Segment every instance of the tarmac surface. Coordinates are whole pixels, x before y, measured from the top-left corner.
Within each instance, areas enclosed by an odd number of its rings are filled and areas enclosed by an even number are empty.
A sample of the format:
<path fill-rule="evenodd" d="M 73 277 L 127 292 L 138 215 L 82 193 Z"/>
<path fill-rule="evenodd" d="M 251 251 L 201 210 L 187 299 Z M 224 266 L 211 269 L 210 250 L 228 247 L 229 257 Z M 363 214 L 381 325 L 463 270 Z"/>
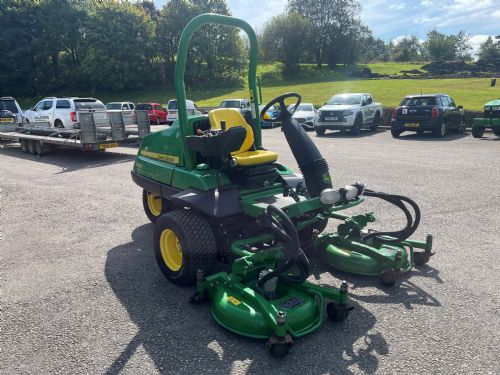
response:
<path fill-rule="evenodd" d="M 152 251 L 152 227 L 142 210 L 141 189 L 132 182 L 130 173 L 137 148 L 120 148 L 89 155 L 73 150 L 58 151 L 42 158 L 23 154 L 18 146 L 2 143 L 0 151 L 1 330 L 2 374 L 289 374 L 500 374 L 500 138 L 490 133 L 481 140 L 468 135 L 449 135 L 442 139 L 408 134 L 392 140 L 389 130 L 374 132 L 365 131 L 359 137 L 329 133 L 323 137 L 311 135 L 328 161 L 335 187 L 363 180 L 371 189 L 407 195 L 419 203 L 422 213 L 421 224 L 414 237 L 424 239 L 427 233 L 433 233 L 435 254 L 428 265 L 413 271 L 392 288 L 382 287 L 377 279 L 343 274 L 316 263 L 310 280 L 338 287 L 342 278 L 348 281 L 354 309 L 346 321 L 336 325 L 327 320 L 319 330 L 296 341 L 288 356 L 280 360 L 271 357 L 263 341 L 244 338 L 219 327 L 211 317 L 208 304 L 194 305 L 187 303 L 193 288 L 181 288 L 169 283 L 158 270 Z M 356 211 L 374 211 L 377 218 L 372 229 L 400 228 L 405 220 L 398 210 L 369 197 Z M 280 129 L 263 130 L 265 147 L 279 153 L 279 160 L 296 170 L 296 164 Z"/>

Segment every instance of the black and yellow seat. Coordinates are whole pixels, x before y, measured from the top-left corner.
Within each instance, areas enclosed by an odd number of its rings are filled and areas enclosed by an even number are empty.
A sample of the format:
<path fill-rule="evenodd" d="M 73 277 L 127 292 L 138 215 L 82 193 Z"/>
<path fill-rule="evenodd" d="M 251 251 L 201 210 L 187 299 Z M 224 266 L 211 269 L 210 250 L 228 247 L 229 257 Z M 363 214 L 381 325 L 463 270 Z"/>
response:
<path fill-rule="evenodd" d="M 221 108 L 210 111 L 208 115 L 210 125 L 212 130 L 217 130 L 223 128 L 222 124 L 225 124 L 225 131 L 233 127 L 242 126 L 246 131 L 246 136 L 239 150 L 232 152 L 231 155 L 237 166 L 244 167 L 249 167 L 273 163 L 277 160 L 278 154 L 271 151 L 255 148 L 255 141 L 252 127 L 248 124 L 240 113 L 240 112 L 235 109 L 229 109 Z"/>

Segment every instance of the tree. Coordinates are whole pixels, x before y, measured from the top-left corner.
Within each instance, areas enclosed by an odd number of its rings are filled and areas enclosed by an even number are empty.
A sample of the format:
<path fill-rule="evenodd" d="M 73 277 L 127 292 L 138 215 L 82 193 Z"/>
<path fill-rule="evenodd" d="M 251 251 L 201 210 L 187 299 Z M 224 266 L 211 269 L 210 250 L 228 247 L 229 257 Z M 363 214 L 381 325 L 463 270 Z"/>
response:
<path fill-rule="evenodd" d="M 419 40 L 415 35 L 402 37 L 398 40 L 391 43 L 391 53 L 395 61 L 417 61 L 421 59 L 421 46 Z"/>
<path fill-rule="evenodd" d="M 488 36 L 487 40 L 485 42 L 481 43 L 478 53 L 478 57 L 481 59 L 485 60 L 494 59 L 500 59 L 500 39 L 498 36 L 496 37 L 497 41 L 494 41 L 492 37 Z"/>
<path fill-rule="evenodd" d="M 446 35 L 434 29 L 427 33 L 427 39 L 423 46 L 423 51 L 428 58 L 435 61 L 442 60 L 470 59 L 470 53 L 471 47 L 469 41 L 469 36 L 463 31 L 461 31 L 455 35 Z"/>
<path fill-rule="evenodd" d="M 300 60 L 304 56 L 307 49 L 311 26 L 310 21 L 306 19 L 297 12 L 291 11 L 281 15 L 275 16 L 265 24 L 262 36 L 262 43 L 261 47 L 266 60 L 277 60 L 283 62 L 287 71 L 292 72 L 298 70 Z"/>

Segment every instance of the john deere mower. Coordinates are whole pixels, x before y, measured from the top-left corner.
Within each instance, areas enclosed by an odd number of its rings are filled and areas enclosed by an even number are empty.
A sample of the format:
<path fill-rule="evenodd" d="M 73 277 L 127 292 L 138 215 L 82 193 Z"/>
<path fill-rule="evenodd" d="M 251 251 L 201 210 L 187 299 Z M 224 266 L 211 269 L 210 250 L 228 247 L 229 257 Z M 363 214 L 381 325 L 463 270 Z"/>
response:
<path fill-rule="evenodd" d="M 473 123 L 472 129 L 472 133 L 473 137 L 477 138 L 481 138 L 484 134 L 486 128 L 491 128 L 493 132 L 496 136 L 500 136 L 500 99 L 489 102 L 485 104 L 484 109 L 484 117 L 480 118 L 474 118 Z"/>
<path fill-rule="evenodd" d="M 177 56 L 175 79 L 179 118 L 168 128 L 145 137 L 138 153 L 132 173 L 133 180 L 143 188 L 143 206 L 148 217 L 154 224 L 154 252 L 161 271 L 172 282 L 179 285 L 197 285 L 192 302 L 211 300 L 212 317 L 222 326 L 244 336 L 267 339 L 267 345 L 274 356 L 285 356 L 294 339 L 310 333 L 320 327 L 327 315 L 334 323 L 346 319 L 350 310 L 347 283 L 343 281 L 338 288 L 314 284 L 306 281 L 311 272 L 307 254 L 318 254 L 329 264 L 344 271 L 379 276 L 385 284 L 393 284 L 400 275 L 410 270 L 414 264 L 426 264 L 431 254 L 432 241 L 430 236 L 424 241 L 407 240 L 417 227 L 420 219 L 418 206 L 406 197 L 369 191 L 359 182 L 340 188 L 333 188 L 327 164 L 314 143 L 288 110 L 285 100 L 294 100 L 296 109 L 302 100 L 298 93 L 287 93 L 268 102 L 259 114 L 258 88 L 256 77 L 258 46 L 255 33 L 246 22 L 232 17 L 204 13 L 191 20 L 182 33 Z M 248 80 L 252 112 L 245 118 L 235 109 L 215 109 L 204 115 L 187 116 L 184 74 L 190 38 L 197 29 L 206 24 L 215 24 L 239 27 L 247 33 L 250 42 Z M 403 230 L 392 232 L 369 232 L 364 228 L 376 219 L 371 213 L 352 216 L 343 215 L 338 212 L 362 203 L 365 196 L 381 198 L 400 208 L 406 216 L 407 224 Z M 275 103 L 282 109 L 274 120 L 282 123 L 284 135 L 303 174 L 297 174 L 278 162 L 278 154 L 263 147 L 261 136 L 261 118 Z M 330 218 L 341 221 L 336 232 L 321 234 Z M 230 272 L 214 272 L 213 267 L 218 259 L 231 266 Z"/>

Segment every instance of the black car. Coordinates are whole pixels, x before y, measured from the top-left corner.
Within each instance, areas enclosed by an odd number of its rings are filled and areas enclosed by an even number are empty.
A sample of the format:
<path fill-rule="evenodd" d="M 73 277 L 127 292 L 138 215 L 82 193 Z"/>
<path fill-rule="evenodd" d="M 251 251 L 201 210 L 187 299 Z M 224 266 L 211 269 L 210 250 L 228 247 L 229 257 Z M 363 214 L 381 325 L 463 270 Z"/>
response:
<path fill-rule="evenodd" d="M 393 137 L 398 138 L 403 131 L 413 131 L 421 134 L 425 131 L 431 131 L 437 137 L 444 137 L 446 133 L 452 130 L 462 134 L 465 130 L 465 117 L 462 106 L 457 106 L 451 97 L 445 94 L 422 94 L 420 95 L 411 95 L 407 96 L 401 101 L 400 106 L 394 109 L 392 113 L 391 126 L 391 133 Z"/>

